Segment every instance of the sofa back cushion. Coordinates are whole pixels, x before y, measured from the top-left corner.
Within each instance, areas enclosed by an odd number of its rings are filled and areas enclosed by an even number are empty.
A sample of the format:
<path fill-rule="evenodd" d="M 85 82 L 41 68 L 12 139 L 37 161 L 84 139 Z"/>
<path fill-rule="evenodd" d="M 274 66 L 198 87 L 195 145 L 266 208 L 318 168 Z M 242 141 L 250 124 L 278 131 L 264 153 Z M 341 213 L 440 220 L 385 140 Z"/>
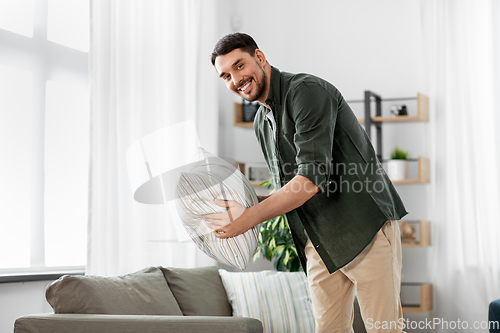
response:
<path fill-rule="evenodd" d="M 232 310 L 228 300 L 227 295 L 221 280 L 217 267 L 205 267 L 188 269 L 178 268 L 162 268 L 163 273 L 173 294 L 177 301 L 184 315 L 191 316 L 232 316 Z"/>
<path fill-rule="evenodd" d="M 166 282 L 161 270 L 155 266 L 140 271 L 122 276 L 114 277 L 88 276 L 72 276 L 66 275 L 55 281 L 47 288 L 46 293 L 47 300 L 56 313 L 105 314 L 138 315 L 183 315 L 175 299 Z"/>
<path fill-rule="evenodd" d="M 229 272 L 221 268 L 219 272 L 233 310 L 233 316 L 238 317 L 249 317 L 259 319 L 263 324 L 264 332 L 282 333 L 297 332 L 315 332 L 315 323 L 305 272 L 281 272 L 271 271 L 249 272 Z"/>

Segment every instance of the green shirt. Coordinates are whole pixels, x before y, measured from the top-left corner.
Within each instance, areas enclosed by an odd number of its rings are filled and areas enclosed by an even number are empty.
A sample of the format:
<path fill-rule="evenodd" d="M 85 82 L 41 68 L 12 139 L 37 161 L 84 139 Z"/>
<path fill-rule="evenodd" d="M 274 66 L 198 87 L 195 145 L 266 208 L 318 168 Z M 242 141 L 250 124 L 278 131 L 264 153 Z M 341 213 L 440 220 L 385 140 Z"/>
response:
<path fill-rule="evenodd" d="M 267 110 L 263 105 L 259 108 L 254 121 L 254 129 L 270 171 L 275 189 L 281 188 L 297 174 L 306 177 L 321 190 L 300 207 L 285 214 L 304 270 L 306 271 L 304 248 L 307 240 L 305 230 L 330 273 L 341 268 L 357 256 L 371 241 L 382 225 L 389 219 L 400 219 L 407 213 L 401 199 L 377 158 L 372 144 L 350 108 L 339 91 L 331 84 L 324 80 L 309 74 L 293 74 L 282 72 L 272 66 L 269 93 L 265 102 L 272 110 L 276 125 L 274 136 L 270 119 L 266 116 Z"/>

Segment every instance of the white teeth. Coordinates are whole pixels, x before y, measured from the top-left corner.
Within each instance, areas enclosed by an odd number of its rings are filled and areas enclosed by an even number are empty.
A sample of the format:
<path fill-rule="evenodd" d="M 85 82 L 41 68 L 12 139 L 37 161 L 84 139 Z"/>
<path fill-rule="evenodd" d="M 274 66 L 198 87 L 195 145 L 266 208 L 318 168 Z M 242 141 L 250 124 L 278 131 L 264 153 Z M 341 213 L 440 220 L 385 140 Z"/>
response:
<path fill-rule="evenodd" d="M 246 85 L 239 89 L 242 91 L 246 91 L 244 90 L 248 89 L 249 86 L 251 82 L 249 81 Z"/>

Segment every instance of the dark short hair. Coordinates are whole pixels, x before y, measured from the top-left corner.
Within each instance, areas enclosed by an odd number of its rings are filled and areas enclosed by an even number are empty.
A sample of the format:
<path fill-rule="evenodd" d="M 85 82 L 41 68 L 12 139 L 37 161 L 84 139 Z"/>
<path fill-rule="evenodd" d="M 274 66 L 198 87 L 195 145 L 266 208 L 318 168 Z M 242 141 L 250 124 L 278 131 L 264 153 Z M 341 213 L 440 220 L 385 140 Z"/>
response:
<path fill-rule="evenodd" d="M 212 65 L 215 65 L 215 61 L 218 56 L 227 54 L 236 49 L 240 49 L 243 51 L 248 53 L 253 56 L 255 54 L 255 50 L 258 49 L 258 45 L 252 37 L 247 34 L 243 33 L 233 33 L 225 36 L 220 39 L 215 46 L 211 56 L 211 61 Z"/>

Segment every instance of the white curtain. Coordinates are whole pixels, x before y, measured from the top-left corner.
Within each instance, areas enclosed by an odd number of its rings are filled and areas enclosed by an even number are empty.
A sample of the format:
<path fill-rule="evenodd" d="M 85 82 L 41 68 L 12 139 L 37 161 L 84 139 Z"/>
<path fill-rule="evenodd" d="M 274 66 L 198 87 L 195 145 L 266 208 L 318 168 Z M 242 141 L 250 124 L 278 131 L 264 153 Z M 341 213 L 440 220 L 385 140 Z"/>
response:
<path fill-rule="evenodd" d="M 498 146 L 494 94 L 494 56 L 494 35 L 500 33 L 494 29 L 492 12 L 493 0 L 423 0 L 421 9 L 431 113 L 432 166 L 431 193 L 433 232 L 433 252 L 434 318 L 442 318 L 448 322 L 466 321 L 470 332 L 475 321 L 487 321 L 489 302 L 500 297 L 500 210 Z M 439 325 L 435 327 L 438 332 L 453 332 L 458 330 Z M 488 332 L 485 328 L 476 332 Z"/>
<path fill-rule="evenodd" d="M 93 0 L 91 4 L 91 38 L 90 61 L 91 89 L 91 139 L 89 231 L 87 273 L 109 276 L 128 273 L 153 265 L 180 267 L 193 267 L 213 264 L 192 242 L 178 242 L 168 209 L 165 205 L 148 205 L 135 202 L 127 171 L 126 154 L 128 148 L 146 135 L 183 121 L 191 120 L 195 122 L 198 136 L 203 147 L 216 154 L 217 150 L 218 116 L 216 90 L 217 77 L 210 63 L 210 54 L 217 40 L 215 2 L 208 0 Z M 179 142 L 187 138 L 179 136 Z"/>

